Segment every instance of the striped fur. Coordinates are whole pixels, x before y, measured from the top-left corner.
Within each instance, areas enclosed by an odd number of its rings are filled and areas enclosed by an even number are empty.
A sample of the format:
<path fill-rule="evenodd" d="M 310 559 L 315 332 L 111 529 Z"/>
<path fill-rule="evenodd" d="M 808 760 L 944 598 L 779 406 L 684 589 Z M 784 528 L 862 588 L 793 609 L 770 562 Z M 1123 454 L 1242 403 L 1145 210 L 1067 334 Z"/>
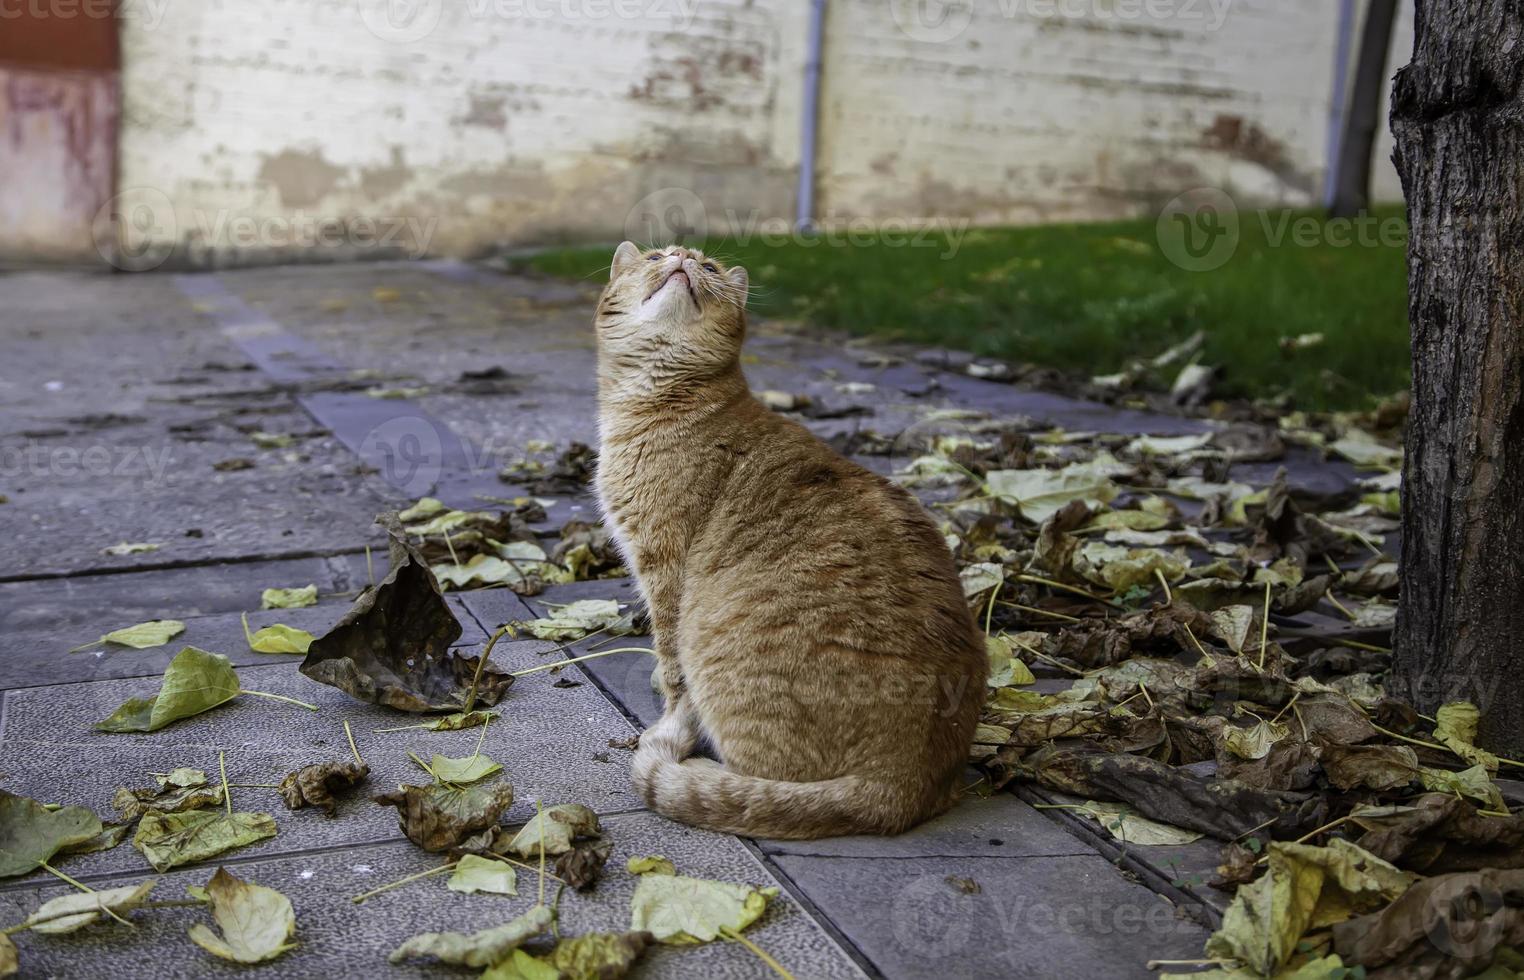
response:
<path fill-rule="evenodd" d="M 808 838 L 854 833 L 897 833 L 943 810 L 955 800 L 984 692 L 987 658 L 943 538 L 917 502 L 900 488 L 839 456 L 802 427 L 771 412 L 751 396 L 739 366 L 747 277 L 692 250 L 678 247 L 643 253 L 627 242 L 616 252 L 610 283 L 599 302 L 600 503 L 649 606 L 667 712 L 642 738 L 633 765 L 634 784 L 653 810 L 691 825 L 750 836 Z M 724 762 L 691 756 L 701 736 Z"/>

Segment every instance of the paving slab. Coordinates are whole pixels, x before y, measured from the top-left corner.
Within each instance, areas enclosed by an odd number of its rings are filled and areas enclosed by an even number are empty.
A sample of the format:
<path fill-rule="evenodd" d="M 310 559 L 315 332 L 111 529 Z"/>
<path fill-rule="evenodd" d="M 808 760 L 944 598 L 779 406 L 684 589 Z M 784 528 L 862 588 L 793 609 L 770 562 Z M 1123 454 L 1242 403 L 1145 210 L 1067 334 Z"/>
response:
<path fill-rule="evenodd" d="M 473 930 L 503 923 L 533 907 L 538 886 L 532 872 L 520 871 L 517 897 L 450 892 L 441 874 L 354 904 L 351 896 L 439 865 L 439 859 L 401 841 L 285 856 L 245 856 L 222 862 L 233 875 L 281 890 L 292 902 L 297 921 L 297 949 L 257 968 L 259 977 L 290 978 L 333 976 L 462 977 L 472 973 L 423 962 L 391 967 L 385 957 L 406 937 L 424 931 Z M 184 978 L 248 976 L 250 969 L 213 958 L 185 937 L 190 924 L 211 919 L 201 908 L 140 911 L 131 917 L 136 929 L 107 922 L 68 936 L 18 936 L 23 975 L 84 977 L 111 974 L 125 978 Z M 607 817 L 602 827 L 613 848 L 604 879 L 589 893 L 566 892 L 559 906 L 561 935 L 628 929 L 635 879 L 623 869 L 628 857 L 660 853 L 672 859 L 682 873 L 757 886 L 775 885 L 773 877 L 735 839 L 679 827 L 644 813 Z M 746 935 L 799 978 L 862 978 L 862 971 L 785 892 Z M 730 941 L 695 947 L 654 947 L 630 976 L 652 978 L 699 977 L 734 980 L 775 976 L 751 952 Z M 13 922 L 69 889 L 51 880 L 0 891 L 0 917 Z M 205 884 L 217 863 L 167 873 L 153 895 L 159 900 L 183 897 L 186 886 Z M 88 880 L 95 888 L 134 882 L 144 876 L 136 873 Z"/>
<path fill-rule="evenodd" d="M 780 855 L 772 859 L 791 883 L 817 907 L 825 910 L 848 942 L 888 977 L 991 978 L 1111 977 L 1154 977 L 1145 965 L 1150 959 L 1197 958 L 1208 933 L 1164 898 L 1131 881 L 1102 857 L 1091 855 L 996 858 L 984 857 L 919 857 L 898 859 Z"/>

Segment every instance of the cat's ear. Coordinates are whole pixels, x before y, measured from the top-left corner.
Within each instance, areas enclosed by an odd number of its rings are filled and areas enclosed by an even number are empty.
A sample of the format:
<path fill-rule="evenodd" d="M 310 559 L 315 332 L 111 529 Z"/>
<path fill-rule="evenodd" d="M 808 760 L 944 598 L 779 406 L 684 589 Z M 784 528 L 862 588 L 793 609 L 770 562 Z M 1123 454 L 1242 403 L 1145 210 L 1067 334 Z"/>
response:
<path fill-rule="evenodd" d="M 747 270 L 741 266 L 735 266 L 727 271 L 726 275 L 731 284 L 735 287 L 739 301 L 738 305 L 745 306 L 748 294 L 749 282 L 749 276 Z"/>
<path fill-rule="evenodd" d="M 614 254 L 610 272 L 610 281 L 617 279 L 640 259 L 641 252 L 636 245 L 629 241 L 624 241 L 619 245 Z"/>

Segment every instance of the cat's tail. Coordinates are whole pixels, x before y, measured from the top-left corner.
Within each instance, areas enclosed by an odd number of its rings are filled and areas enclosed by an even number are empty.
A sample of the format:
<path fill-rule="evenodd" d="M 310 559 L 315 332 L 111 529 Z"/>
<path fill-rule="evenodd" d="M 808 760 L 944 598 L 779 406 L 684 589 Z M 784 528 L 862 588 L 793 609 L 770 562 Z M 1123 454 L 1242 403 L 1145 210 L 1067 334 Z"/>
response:
<path fill-rule="evenodd" d="M 808 839 L 851 834 L 897 834 L 939 811 L 943 805 L 931 805 L 903 785 L 854 775 L 814 782 L 795 782 L 767 779 L 736 773 L 709 759 L 688 757 L 696 743 L 696 729 L 684 711 L 670 711 L 656 725 L 641 734 L 631 769 L 635 787 L 652 810 L 676 821 L 712 831 L 773 839 Z"/>

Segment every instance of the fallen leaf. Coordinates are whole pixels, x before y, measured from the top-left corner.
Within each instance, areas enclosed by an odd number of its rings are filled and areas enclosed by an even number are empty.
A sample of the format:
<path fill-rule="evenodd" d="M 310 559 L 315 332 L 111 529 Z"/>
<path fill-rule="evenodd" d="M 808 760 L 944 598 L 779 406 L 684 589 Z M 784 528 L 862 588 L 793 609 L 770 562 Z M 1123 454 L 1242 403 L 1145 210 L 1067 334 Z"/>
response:
<path fill-rule="evenodd" d="M 287 775 L 279 785 L 278 790 L 288 808 L 294 811 L 307 806 L 321 807 L 327 817 L 333 817 L 338 809 L 335 794 L 345 791 L 366 778 L 370 771 L 366 764 L 346 761 L 308 765 Z"/>
<path fill-rule="evenodd" d="M 605 840 L 585 840 L 575 843 L 571 849 L 557 857 L 555 863 L 556 875 L 577 891 L 585 891 L 593 887 L 601 877 L 604 867 L 612 851 L 612 843 Z"/>
<path fill-rule="evenodd" d="M 1068 503 L 1079 499 L 1095 510 L 1114 500 L 1120 493 L 1111 479 L 1112 472 L 1108 467 L 1091 464 L 1077 464 L 1061 469 L 994 470 L 986 473 L 986 490 L 992 496 L 1016 507 L 1023 518 L 1035 524 L 1041 524 Z"/>
<path fill-rule="evenodd" d="M 1506 812 L 1508 807 L 1498 786 L 1491 780 L 1491 775 L 1484 766 L 1479 764 L 1459 772 L 1452 772 L 1424 767 L 1418 770 L 1418 777 L 1426 790 L 1463 796 L 1481 804 L 1483 808 L 1495 812 Z"/>
<path fill-rule="evenodd" d="M 0 933 L 0 978 L 14 976 L 19 970 L 19 960 L 17 948 L 7 934 Z"/>
<path fill-rule="evenodd" d="M 338 688 L 360 700 L 410 712 L 461 711 L 479 660 L 450 652 L 450 647 L 463 632 L 426 563 L 406 538 L 394 514 L 383 514 L 378 520 L 390 537 L 391 569 L 375 588 L 367 588 L 333 629 L 313 642 L 299 670 L 310 678 Z M 489 663 L 482 671 L 475 701 L 486 706 L 496 705 L 514 679 Z"/>
<path fill-rule="evenodd" d="M 620 612 L 619 603 L 613 600 L 579 600 L 563 606 L 555 607 L 551 616 L 522 623 L 523 630 L 535 638 L 556 642 L 567 642 L 580 639 L 592 633 L 603 631 L 611 631 L 622 625 L 628 625 L 630 617 Z M 617 631 L 609 635 L 619 635 Z"/>
<path fill-rule="evenodd" d="M 233 699 L 241 693 L 239 682 L 228 658 L 187 645 L 173 660 L 164 673 L 159 694 L 148 699 L 130 698 L 109 717 L 95 725 L 96 730 L 108 732 L 153 732 L 175 721 L 196 715 Z"/>
<path fill-rule="evenodd" d="M 312 633 L 281 624 L 275 624 L 261 628 L 256 632 L 250 633 L 247 614 L 242 617 L 243 627 L 248 645 L 253 652 L 278 654 L 306 654 L 314 640 Z"/>
<path fill-rule="evenodd" d="M 163 546 L 158 543 L 137 543 L 124 542 L 102 549 L 102 554 L 110 556 L 126 556 L 136 554 L 153 552 L 158 550 Z"/>
<path fill-rule="evenodd" d="M 501 781 L 485 785 L 456 786 L 434 783 L 424 786 L 404 785 L 395 792 L 374 797 L 376 803 L 398 807 L 399 827 L 407 838 L 427 851 L 440 852 L 452 848 L 471 835 L 496 825 L 501 815 L 512 803 L 514 793 L 510 784 Z"/>
<path fill-rule="evenodd" d="M 1327 804 L 1314 794 L 1263 790 L 1231 779 L 1211 779 L 1140 756 L 1053 747 L 1036 751 L 1020 762 L 1019 773 L 1049 788 L 1081 797 L 1127 803 L 1144 816 L 1169 825 L 1199 831 L 1224 841 L 1257 832 L 1293 837 L 1326 824 Z"/>
<path fill-rule="evenodd" d="M 432 756 L 428 768 L 435 777 L 442 782 L 460 784 L 474 782 L 501 771 L 503 767 L 485 754 L 479 753 L 467 757 L 453 758 L 436 754 Z"/>
<path fill-rule="evenodd" d="M 483 892 L 513 896 L 517 894 L 515 869 L 507 863 L 473 854 L 466 854 L 460 860 L 447 884 L 449 890 L 468 894 Z"/>
<path fill-rule="evenodd" d="M 317 605 L 318 590 L 316 584 L 310 584 L 304 587 L 294 588 L 266 588 L 261 593 L 261 610 L 302 608 Z"/>
<path fill-rule="evenodd" d="M 1457 702 L 1444 705 L 1437 709 L 1435 735 L 1436 739 L 1469 763 L 1484 766 L 1489 773 L 1495 773 L 1500 765 L 1497 756 L 1480 748 L 1475 745 L 1479 721 L 1479 711 L 1474 704 L 1467 702 Z"/>
<path fill-rule="evenodd" d="M 274 819 L 268 813 L 226 812 L 212 810 L 193 810 L 176 813 L 147 812 L 141 820 L 132 842 L 155 869 L 161 873 L 173 867 L 202 860 L 275 836 L 278 830 Z"/>
<path fill-rule="evenodd" d="M 1364 967 L 1374 976 L 1441 978 L 1482 977 L 1500 979 L 1518 976 L 1518 947 L 1524 946 L 1524 870 L 1491 870 L 1443 875 L 1420 880 L 1383 910 L 1333 925 L 1332 945 L 1344 961 Z M 1511 959 L 1512 967 L 1493 973 L 1482 973 L 1494 965 Z"/>
<path fill-rule="evenodd" d="M 133 831 L 132 823 L 106 823 L 101 833 L 85 841 L 62 848 L 58 853 L 62 855 L 82 855 L 109 850 L 122 844 Z"/>
<path fill-rule="evenodd" d="M 762 888 L 676 875 L 645 874 L 640 876 L 631 904 L 631 931 L 649 931 L 657 942 L 673 945 L 692 945 L 711 941 L 719 936 L 721 929 L 741 931 L 761 917 L 765 910 L 768 899 L 780 893 L 777 887 Z"/>
<path fill-rule="evenodd" d="M 193 924 L 188 932 L 191 940 L 217 957 L 240 963 L 255 963 L 273 959 L 296 946 L 291 940 L 296 927 L 295 916 L 290 902 L 280 891 L 241 880 L 220 867 L 204 887 L 213 918 L 223 934 L 219 936 L 202 923 Z"/>
<path fill-rule="evenodd" d="M 1403 893 L 1414 878 L 1349 842 L 1335 838 L 1327 848 L 1273 841 L 1267 848 L 1268 868 L 1262 877 L 1240 888 L 1223 916 L 1222 925 L 1206 942 L 1206 955 L 1238 960 L 1262 976 L 1273 976 L 1288 961 L 1305 932 L 1327 927 L 1382 906 Z"/>
<path fill-rule="evenodd" d="M 432 731 L 445 731 L 462 730 L 480 726 L 500 717 L 499 713 L 488 711 L 474 711 L 466 713 L 458 712 L 432 720 L 418 727 Z"/>
<path fill-rule="evenodd" d="M 208 781 L 205 771 L 189 767 L 178 767 L 165 774 L 150 773 L 161 790 L 171 787 L 185 787 L 205 785 Z"/>
<path fill-rule="evenodd" d="M 596 835 L 600 829 L 597 815 L 589 808 L 580 804 L 561 804 L 546 808 L 525 824 L 509 842 L 508 849 L 524 857 L 538 856 L 543 838 L 544 854 L 555 856 L 570 851 L 574 838 Z"/>
<path fill-rule="evenodd" d="M 1203 834 L 1151 820 L 1136 813 L 1128 805 L 1090 800 L 1076 806 L 1071 811 L 1096 820 L 1117 840 L 1141 846 L 1178 845 L 1190 843 L 1202 838 Z"/>
<path fill-rule="evenodd" d="M 1289 735 L 1289 729 L 1284 725 L 1261 720 L 1245 727 L 1227 726 L 1224 730 L 1223 747 L 1232 754 L 1244 759 L 1260 759 L 1268 755 L 1273 745 Z"/>
<path fill-rule="evenodd" d="M 1450 794 L 1424 794 L 1410 804 L 1383 807 L 1357 806 L 1350 814 L 1352 822 L 1366 831 L 1358 842 L 1363 848 L 1400 867 L 1428 874 L 1477 870 L 1485 868 L 1524 868 L 1524 815 L 1481 816 L 1474 805 Z"/>
<path fill-rule="evenodd" d="M 203 773 L 199 782 L 189 782 L 183 785 L 168 783 L 157 789 L 133 789 L 125 787 L 117 789 L 111 803 L 121 814 L 123 819 L 129 821 L 137 820 L 148 812 L 171 813 L 224 805 L 222 785 L 208 786 Z"/>
<path fill-rule="evenodd" d="M 615 980 L 625 976 L 654 940 L 650 932 L 633 931 L 624 933 L 591 933 L 561 940 L 552 952 L 544 958 L 545 964 L 556 970 L 560 980 Z"/>
<path fill-rule="evenodd" d="M 96 921 L 108 911 L 120 915 L 141 905 L 158 881 L 150 880 L 137 885 L 82 893 L 72 893 L 46 902 L 26 920 L 33 932 L 48 934 L 60 934 L 69 933 L 85 927 Z M 58 918 L 51 917 L 69 912 L 79 913 Z"/>
<path fill-rule="evenodd" d="M 265 449 L 287 448 L 294 444 L 294 438 L 288 433 L 273 433 L 261 431 L 249 432 L 249 438 L 258 448 Z"/>
<path fill-rule="evenodd" d="M 676 875 L 674 863 L 662 855 L 652 855 L 650 856 L 633 856 L 628 859 L 626 865 L 627 871 L 632 874 L 651 874 Z"/>
<path fill-rule="evenodd" d="M 546 931 L 554 921 L 554 914 L 548 906 L 537 905 L 526 913 L 501 926 L 468 934 L 451 932 L 419 934 L 409 939 L 389 955 L 389 961 L 395 965 L 410 958 L 433 957 L 445 963 L 476 968 L 488 967 L 507 959 L 512 951 L 528 940 Z"/>
<path fill-rule="evenodd" d="M 185 630 L 185 623 L 175 620 L 159 620 L 146 622 L 123 628 L 104 634 L 98 642 L 125 646 L 135 649 L 146 649 L 161 646 Z"/>
<path fill-rule="evenodd" d="M 1363 788 L 1378 791 L 1389 791 L 1407 787 L 1419 774 L 1417 754 L 1410 747 L 1393 745 L 1349 745 L 1329 744 L 1324 747 L 1320 762 L 1332 785 L 1341 790 Z"/>
<path fill-rule="evenodd" d="M 91 840 L 103 831 L 101 821 L 93 812 L 83 807 L 67 806 L 51 811 L 35 800 L 10 793 L 0 788 L 0 878 L 22 875 L 34 870 L 64 848 Z"/>
<path fill-rule="evenodd" d="M 480 980 L 562 980 L 563 975 L 561 971 L 547 962 L 529 954 L 520 948 L 512 950 L 508 957 L 483 973 Z"/>

